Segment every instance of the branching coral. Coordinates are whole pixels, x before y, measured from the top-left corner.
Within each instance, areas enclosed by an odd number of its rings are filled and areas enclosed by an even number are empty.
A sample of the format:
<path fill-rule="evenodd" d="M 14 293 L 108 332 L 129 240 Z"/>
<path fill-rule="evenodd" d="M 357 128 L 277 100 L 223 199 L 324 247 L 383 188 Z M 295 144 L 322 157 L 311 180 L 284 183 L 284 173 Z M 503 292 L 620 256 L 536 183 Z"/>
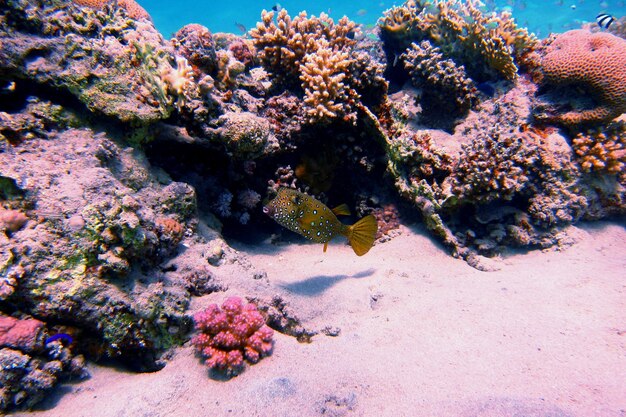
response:
<path fill-rule="evenodd" d="M 243 300 L 238 297 L 228 297 L 220 308 L 215 304 L 210 305 L 207 309 L 196 314 L 194 318 L 198 334 L 191 340 L 199 354 L 206 358 L 206 363 L 209 368 L 225 372 L 228 375 L 235 375 L 241 372 L 244 366 L 244 359 L 252 363 L 256 363 L 263 357 L 271 353 L 272 347 L 273 330 L 266 325 L 263 317 L 259 312 L 254 304 L 249 303 L 244 305 Z"/>
<path fill-rule="evenodd" d="M 550 85 L 572 87 L 581 87 L 590 96 L 595 99 L 594 103 L 583 108 L 575 103 L 575 100 L 569 100 L 566 107 L 575 109 L 553 115 L 541 116 L 541 117 L 561 123 L 567 126 L 577 125 L 583 123 L 597 123 L 606 122 L 626 112 L 626 40 L 607 33 L 593 33 L 583 30 L 574 30 L 558 35 L 546 48 L 541 61 L 542 83 Z"/>
<path fill-rule="evenodd" d="M 586 133 L 579 133 L 572 141 L 572 146 L 576 154 L 580 159 L 583 170 L 588 171 L 592 171 L 607 172 L 613 174 L 618 174 L 623 173 L 626 165 L 626 122 L 615 122 L 603 129 L 595 129 L 591 130 Z"/>
<path fill-rule="evenodd" d="M 340 116 L 352 122 L 356 122 L 356 114 L 353 108 L 354 102 L 359 99 L 358 93 L 348 85 L 347 77 L 350 60 L 347 52 L 339 51 L 334 51 L 326 40 L 322 39 L 319 41 L 319 49 L 314 53 L 305 55 L 300 77 L 305 93 L 304 101 L 307 106 L 307 113 L 310 122 L 322 121 L 336 118 Z"/>
<path fill-rule="evenodd" d="M 518 28 L 509 13 L 493 14 L 484 14 L 480 9 L 480 2 L 476 0 L 438 0 L 429 4 L 421 1 L 409 0 L 403 5 L 387 10 L 378 23 L 381 29 L 381 36 L 387 46 L 397 53 L 402 53 L 411 43 L 426 40 L 441 48 L 444 56 L 453 60 L 459 65 L 464 65 L 470 76 L 477 81 L 491 80 L 501 78 L 510 80 L 516 78 L 519 65 L 526 63 L 526 57 L 533 51 L 537 44 L 536 38 L 528 33 L 526 29 Z"/>
<path fill-rule="evenodd" d="M 456 106 L 460 112 L 467 112 L 476 98 L 474 83 L 467 75 L 463 66 L 459 66 L 453 61 L 449 59 L 444 59 L 440 48 L 434 46 L 428 41 L 423 41 L 419 44 L 413 43 L 407 52 L 401 56 L 405 67 L 411 75 L 415 86 L 425 86 L 423 94 L 435 102 L 435 107 L 444 108 L 449 108 L 450 102 L 455 102 Z"/>
<path fill-rule="evenodd" d="M 312 16 L 309 18 L 306 12 L 302 12 L 292 20 L 284 8 L 278 14 L 274 24 L 274 12 L 262 11 L 262 22 L 258 23 L 256 28 L 251 30 L 250 34 L 259 53 L 259 57 L 265 68 L 275 76 L 289 78 L 293 81 L 297 80 L 300 74 L 300 67 L 303 63 L 306 55 L 316 52 L 320 47 L 318 41 L 323 38 L 332 50 L 336 51 L 349 49 L 355 45 L 354 35 L 356 31 L 356 24 L 345 17 L 341 19 L 336 23 L 323 12 L 319 17 Z"/>
<path fill-rule="evenodd" d="M 340 118 L 354 123 L 356 119 L 355 103 L 361 99 L 357 89 L 374 85 L 383 85 L 382 96 L 386 93 L 386 83 L 378 82 L 380 69 L 354 48 L 356 44 L 355 35 L 357 31 L 356 24 L 345 17 L 336 23 L 323 13 L 318 17 L 308 17 L 306 12 L 302 12 L 292 20 L 284 9 L 279 12 L 274 24 L 274 12 L 262 12 L 262 21 L 251 32 L 261 62 L 265 69 L 288 87 L 293 87 L 299 82 L 305 94 L 304 104 L 309 122 L 325 122 Z"/>

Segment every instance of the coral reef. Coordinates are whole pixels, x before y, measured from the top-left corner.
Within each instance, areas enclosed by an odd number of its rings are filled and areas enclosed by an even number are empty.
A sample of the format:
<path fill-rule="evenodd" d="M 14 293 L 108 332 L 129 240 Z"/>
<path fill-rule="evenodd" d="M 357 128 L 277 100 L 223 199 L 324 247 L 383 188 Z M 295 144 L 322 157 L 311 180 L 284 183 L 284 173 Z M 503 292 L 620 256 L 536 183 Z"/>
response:
<path fill-rule="evenodd" d="M 30 318 L 22 320 L 0 314 L 0 347 L 6 347 L 26 352 L 33 352 L 39 349 L 43 343 L 44 327 L 44 323 L 38 320 Z"/>
<path fill-rule="evenodd" d="M 389 171 L 395 179 L 398 190 L 421 210 L 427 226 L 449 246 L 455 255 L 462 257 L 479 267 L 474 251 L 489 255 L 505 245 L 548 246 L 557 241 L 560 228 L 583 218 L 596 218 L 623 211 L 623 187 L 610 181 L 602 188 L 593 180 L 585 180 L 575 160 L 574 152 L 565 139 L 554 130 L 543 130 L 527 125 L 531 111 L 531 98 L 537 87 L 525 80 L 496 100 L 485 101 L 456 128 L 454 135 L 432 130 L 415 132 L 409 125 L 395 131 L 391 137 L 383 133 L 381 139 L 387 143 L 389 158 Z"/>
<path fill-rule="evenodd" d="M 0 22 L 0 38 L 4 47 L 0 50 L 0 67 L 2 71 L 2 79 L 16 80 L 18 91 L 21 84 L 26 82 L 53 86 L 63 93 L 77 97 L 89 110 L 119 119 L 125 122 L 150 123 L 168 116 L 169 109 L 153 105 L 152 93 L 145 89 L 142 75 L 135 64 L 136 56 L 131 50 L 133 43 L 138 42 L 148 48 L 163 55 L 169 54 L 161 36 L 151 24 L 134 21 L 121 12 L 107 8 L 100 11 L 78 10 L 68 2 L 41 1 L 42 5 L 35 8 L 28 2 L 21 0 L 11 0 L 3 11 L 5 17 Z"/>
<path fill-rule="evenodd" d="M 191 341 L 200 355 L 206 358 L 206 363 L 209 368 L 225 372 L 228 375 L 235 375 L 241 372 L 244 366 L 244 359 L 254 364 L 271 352 L 273 331 L 266 325 L 263 317 L 258 311 L 256 306 L 251 303 L 244 304 L 242 299 L 238 297 L 228 297 L 220 308 L 215 304 L 210 305 L 207 309 L 196 314 L 194 319 L 198 333 Z"/>
<path fill-rule="evenodd" d="M 132 273 L 133 265 L 154 266 L 176 249 L 175 243 L 180 241 L 181 227 L 189 220 L 180 213 L 194 213 L 193 191 L 186 185 L 158 185 L 130 148 L 124 150 L 103 135 L 96 135 L 88 129 L 55 132 L 56 140 L 32 138 L 16 147 L 0 142 L 0 161 L 4 175 L 24 185 L 22 199 L 6 202 L 20 208 L 31 220 L 8 239 L 0 237 L 0 253 L 11 255 L 0 263 L 4 302 L 45 321 L 68 322 L 94 333 L 105 355 L 125 360 L 140 369 L 156 369 L 157 352 L 171 345 L 185 330 L 184 311 L 189 295 L 177 289 L 148 283 L 123 289 L 109 281 L 115 277 L 123 279 Z M 176 230 L 164 231 L 162 218 L 176 219 L 180 225 Z M 132 296 L 130 291 L 141 291 L 141 295 Z M 29 147 L 30 152 L 22 152 L 23 147 Z"/>
<path fill-rule="evenodd" d="M 536 117 L 541 120 L 560 123 L 566 126 L 573 126 L 585 123 L 605 123 L 626 112 L 626 40 L 607 33 L 594 33 L 584 30 L 574 30 L 556 36 L 545 48 L 541 61 L 541 82 L 549 86 L 566 88 L 569 94 L 558 96 L 556 107 L 549 102 L 548 109 L 541 108 Z M 582 89 L 584 94 L 576 94 L 576 88 Z M 594 99 L 590 103 L 588 97 Z M 559 110 L 560 106 L 567 110 Z"/>
<path fill-rule="evenodd" d="M 356 119 L 353 104 L 359 97 L 355 90 L 351 88 L 344 83 L 350 64 L 348 52 L 334 51 L 326 40 L 320 40 L 318 50 L 313 54 L 308 54 L 304 57 L 300 77 L 305 93 L 304 103 L 308 106 L 306 112 L 311 123 L 343 117 L 347 121 L 355 123 Z"/>
<path fill-rule="evenodd" d="M 417 0 L 408 0 L 402 5 L 388 9 L 378 23 L 381 30 L 381 38 L 388 49 L 388 57 L 402 53 L 414 42 L 428 41 L 441 49 L 446 59 L 452 59 L 458 66 L 463 65 L 472 79 L 479 82 L 487 80 L 503 79 L 512 80 L 516 78 L 519 66 L 526 64 L 537 43 L 536 38 L 528 33 L 526 29 L 517 26 L 509 13 L 487 14 L 481 11 L 479 1 L 469 0 L 439 0 L 432 2 L 425 2 Z"/>
<path fill-rule="evenodd" d="M 34 405 L 59 381 L 82 372 L 82 353 L 94 360 L 111 357 L 141 372 L 164 367 L 167 349 L 184 343 L 193 323 L 187 311 L 193 298 L 221 291 L 252 294 L 247 303 L 235 296 L 194 315 L 197 333 L 191 341 L 211 369 L 233 376 L 272 351 L 272 328 L 309 343 L 317 332 L 296 314 L 291 292 L 272 284 L 266 272 L 255 268 L 243 252 L 231 248 L 223 237 L 265 238 L 275 231 L 262 214 L 261 201 L 282 187 L 355 206 L 359 215 L 374 213 L 384 242 L 399 233 L 401 221 L 421 213 L 426 227 L 458 256 L 482 269 L 479 254 L 492 255 L 509 246 L 548 247 L 559 243 L 564 227 L 582 219 L 599 219 L 626 212 L 624 121 L 610 121 L 624 110 L 622 40 L 607 34 L 574 34 L 584 40 L 572 47 L 567 33 L 540 45 L 506 13 L 485 14 L 475 0 L 409 1 L 386 12 L 373 32 L 347 19 L 264 11 L 250 39 L 188 24 L 166 41 L 131 0 L 111 3 L 93 0 L 7 0 L 0 11 L 0 321 L 0 412 Z M 569 110 L 597 112 L 595 119 L 579 117 L 576 122 L 596 122 L 590 129 L 559 131 L 551 123 L 569 124 Z M 241 271 L 242 280 L 222 280 L 223 271 Z M 587 100 L 574 98 L 579 86 L 592 93 Z M 338 328 L 326 326 L 325 334 L 338 335 Z M 585 59 L 585 53 L 594 53 L 602 62 Z M 386 95 L 390 81 L 395 93 Z M 542 105 L 549 117 L 541 118 Z"/>

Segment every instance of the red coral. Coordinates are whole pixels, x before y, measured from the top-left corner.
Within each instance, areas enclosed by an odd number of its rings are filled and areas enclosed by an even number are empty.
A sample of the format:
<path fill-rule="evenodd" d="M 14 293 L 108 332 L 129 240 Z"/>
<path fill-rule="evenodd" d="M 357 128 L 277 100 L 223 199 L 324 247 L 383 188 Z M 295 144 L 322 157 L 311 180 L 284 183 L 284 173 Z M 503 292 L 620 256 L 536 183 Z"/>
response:
<path fill-rule="evenodd" d="M 207 358 L 206 363 L 209 368 L 224 371 L 229 375 L 235 375 L 242 371 L 244 366 L 244 359 L 254 364 L 261 358 L 271 352 L 272 344 L 273 330 L 266 325 L 263 317 L 258 311 L 255 305 L 250 303 L 244 305 L 243 300 L 238 297 L 228 297 L 220 308 L 215 304 L 210 305 L 207 309 L 196 314 L 194 319 L 198 333 L 191 342 L 202 356 Z"/>

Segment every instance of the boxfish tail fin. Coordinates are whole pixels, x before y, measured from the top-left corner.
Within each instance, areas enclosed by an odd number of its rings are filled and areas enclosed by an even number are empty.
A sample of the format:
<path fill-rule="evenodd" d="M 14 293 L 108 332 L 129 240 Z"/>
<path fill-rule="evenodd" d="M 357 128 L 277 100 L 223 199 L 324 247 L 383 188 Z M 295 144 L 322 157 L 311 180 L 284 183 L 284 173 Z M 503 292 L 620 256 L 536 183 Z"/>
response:
<path fill-rule="evenodd" d="M 347 227 L 347 238 L 354 251 L 358 256 L 362 256 L 370 250 L 374 243 L 377 230 L 377 223 L 376 219 L 373 215 L 369 215 L 362 218 L 353 225 Z"/>

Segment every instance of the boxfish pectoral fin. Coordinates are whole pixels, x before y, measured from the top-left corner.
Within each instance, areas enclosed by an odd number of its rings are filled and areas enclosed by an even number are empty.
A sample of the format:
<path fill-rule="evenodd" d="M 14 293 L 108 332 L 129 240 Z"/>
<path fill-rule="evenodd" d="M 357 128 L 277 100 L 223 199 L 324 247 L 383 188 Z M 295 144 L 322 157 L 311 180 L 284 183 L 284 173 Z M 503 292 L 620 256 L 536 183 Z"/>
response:
<path fill-rule="evenodd" d="M 336 216 L 342 215 L 345 216 L 349 216 L 351 213 L 347 204 L 344 203 L 336 207 L 331 210 Z"/>
<path fill-rule="evenodd" d="M 311 227 L 311 224 L 315 222 L 315 223 L 319 221 L 319 215 L 315 215 L 311 213 L 306 213 L 301 217 L 297 218 L 297 221 L 301 228 L 301 229 L 306 230 L 306 229 Z"/>

